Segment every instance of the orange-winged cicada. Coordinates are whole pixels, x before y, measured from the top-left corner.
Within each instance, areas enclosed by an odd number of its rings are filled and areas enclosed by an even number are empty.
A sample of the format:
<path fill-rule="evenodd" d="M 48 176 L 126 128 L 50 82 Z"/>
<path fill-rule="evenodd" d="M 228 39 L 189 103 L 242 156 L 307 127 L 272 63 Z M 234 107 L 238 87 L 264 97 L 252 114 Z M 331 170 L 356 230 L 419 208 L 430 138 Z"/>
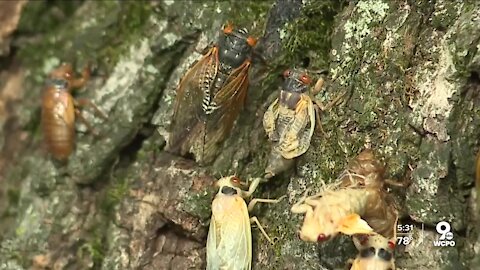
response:
<path fill-rule="evenodd" d="M 230 132 L 245 102 L 249 81 L 248 76 L 251 65 L 251 58 L 256 39 L 249 36 L 246 29 L 235 29 L 228 23 L 220 34 L 217 43 L 196 63 L 187 72 L 180 82 L 176 92 L 176 97 L 167 148 L 170 152 L 184 156 L 191 152 L 198 163 L 205 164 L 212 162 L 216 155 L 218 146 Z"/>

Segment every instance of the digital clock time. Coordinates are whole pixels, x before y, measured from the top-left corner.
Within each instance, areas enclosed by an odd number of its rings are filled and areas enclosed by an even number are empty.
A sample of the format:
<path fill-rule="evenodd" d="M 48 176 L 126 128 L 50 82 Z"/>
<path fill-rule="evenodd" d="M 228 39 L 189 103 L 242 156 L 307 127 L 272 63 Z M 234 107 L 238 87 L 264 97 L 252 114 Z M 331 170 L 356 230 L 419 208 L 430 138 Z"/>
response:
<path fill-rule="evenodd" d="M 404 233 L 408 233 L 413 231 L 414 225 L 410 224 L 398 224 L 397 227 L 397 231 L 400 232 Z"/>

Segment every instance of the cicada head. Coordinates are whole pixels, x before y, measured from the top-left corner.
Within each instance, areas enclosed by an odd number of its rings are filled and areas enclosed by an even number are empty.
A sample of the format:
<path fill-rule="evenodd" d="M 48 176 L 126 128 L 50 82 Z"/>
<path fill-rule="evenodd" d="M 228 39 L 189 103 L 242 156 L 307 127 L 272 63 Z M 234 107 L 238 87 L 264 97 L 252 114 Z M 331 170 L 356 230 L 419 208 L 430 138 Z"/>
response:
<path fill-rule="evenodd" d="M 243 64 L 246 60 L 250 58 L 251 54 L 256 43 L 256 39 L 248 35 L 248 31 L 244 28 L 240 29 L 235 29 L 231 24 L 227 24 L 224 28 L 219 37 L 218 44 L 219 53 L 218 54 L 219 60 L 222 64 L 230 66 L 232 68 L 236 68 Z"/>
<path fill-rule="evenodd" d="M 229 177 L 224 177 L 220 179 L 216 182 L 216 187 L 220 189 L 219 190 L 218 194 L 222 194 L 230 196 L 234 195 L 241 194 L 241 190 L 240 185 L 241 187 L 241 182 L 239 178 L 235 176 L 227 176 Z"/>
<path fill-rule="evenodd" d="M 352 266 L 352 269 L 363 269 L 386 270 L 391 270 L 395 269 L 394 260 L 394 255 L 395 243 L 379 234 L 373 234 L 375 235 L 364 236 L 366 235 L 356 236 L 353 239 L 355 245 L 359 251 L 358 255 Z"/>
<path fill-rule="evenodd" d="M 344 216 L 341 212 L 327 210 L 323 207 L 316 207 L 314 211 L 316 212 L 313 216 L 309 217 L 306 216 L 300 232 L 300 238 L 305 241 L 314 242 L 325 242 L 341 233 L 348 235 L 363 234 L 371 234 L 373 230 L 358 214 L 351 214 Z M 324 198 L 320 198 L 321 201 Z"/>
<path fill-rule="evenodd" d="M 312 81 L 306 70 L 302 69 L 295 68 L 293 69 L 288 69 L 284 71 L 283 76 L 284 77 L 283 90 L 289 92 L 300 93 L 304 93 L 308 91 L 309 85 L 310 85 Z"/>
<path fill-rule="evenodd" d="M 68 89 L 70 86 L 73 79 L 73 69 L 71 64 L 65 63 L 59 67 L 55 69 L 49 74 L 48 83 L 55 86 L 56 88 L 61 89 Z"/>
<path fill-rule="evenodd" d="M 301 240 L 308 242 L 318 242 L 320 243 L 325 242 L 336 236 L 339 233 L 333 232 L 335 231 L 328 232 L 326 233 L 323 227 L 318 225 L 318 224 L 314 226 L 310 226 L 304 223 L 302 227 L 301 231 L 299 231 L 299 236 Z"/>

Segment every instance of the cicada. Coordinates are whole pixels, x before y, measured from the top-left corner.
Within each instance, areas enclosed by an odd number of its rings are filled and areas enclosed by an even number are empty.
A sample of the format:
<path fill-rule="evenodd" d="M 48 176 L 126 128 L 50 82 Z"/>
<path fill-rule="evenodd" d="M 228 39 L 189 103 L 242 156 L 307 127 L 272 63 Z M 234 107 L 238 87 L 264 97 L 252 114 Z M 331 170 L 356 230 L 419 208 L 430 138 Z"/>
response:
<path fill-rule="evenodd" d="M 248 35 L 248 31 L 244 29 L 235 29 L 229 24 L 224 27 L 219 36 L 218 42 L 190 69 L 186 73 L 182 79 L 176 91 L 176 97 L 168 144 L 168 151 L 184 156 L 189 153 L 193 154 L 196 161 L 205 164 L 210 163 L 215 157 L 219 143 L 223 141 L 230 132 L 245 102 L 249 83 L 248 75 L 251 65 L 251 58 L 256 39 Z"/>
<path fill-rule="evenodd" d="M 368 204 L 366 199 L 376 195 L 371 192 L 359 189 L 349 188 L 342 188 L 329 191 L 325 191 L 309 197 L 305 196 L 291 208 L 292 213 L 305 214 L 303 224 L 299 233 L 300 238 L 304 241 L 313 242 L 323 242 L 335 237 L 339 232 L 347 235 L 362 234 L 369 234 L 373 233 L 373 228 L 360 216 L 366 213 Z"/>
<path fill-rule="evenodd" d="M 320 79 L 315 86 L 312 93 L 308 93 L 312 80 L 305 69 L 298 69 L 286 70 L 283 74 L 284 82 L 277 99 L 270 105 L 264 115 L 263 121 L 263 125 L 269 139 L 273 144 L 265 174 L 265 178 L 270 178 L 277 174 L 290 168 L 294 163 L 294 159 L 305 153 L 308 149 L 316 126 L 316 122 L 320 122 L 319 111 L 325 108 L 311 96 L 320 90 L 324 79 Z"/>
<path fill-rule="evenodd" d="M 44 141 L 48 152 L 56 159 L 62 161 L 66 161 L 74 149 L 75 143 L 75 120 L 76 116 L 80 120 L 87 126 L 89 130 L 93 131 L 92 127 L 81 114 L 77 107 L 88 105 L 94 108 L 96 113 L 105 119 L 107 118 L 92 102 L 86 99 L 74 99 L 71 91 L 75 88 L 79 88 L 83 87 L 90 77 L 90 68 L 86 66 L 80 78 L 74 78 L 73 69 L 70 64 L 64 64 L 51 72 L 45 88 L 43 92 L 42 103 L 42 111 L 41 118 Z"/>
<path fill-rule="evenodd" d="M 379 234 L 374 234 L 372 235 L 364 235 L 354 236 L 353 239 L 355 245 L 359 252 L 357 256 L 353 261 L 350 270 L 395 270 L 394 256 L 395 242 L 395 238 L 389 239 Z"/>
<path fill-rule="evenodd" d="M 388 238 L 392 236 L 398 216 L 397 212 L 392 201 L 388 199 L 383 188 L 383 177 L 384 167 L 374 156 L 372 151 L 366 150 L 359 154 L 355 160 L 349 164 L 345 173 L 341 175 L 338 181 L 325 188 L 322 192 L 310 197 L 305 196 L 290 209 L 294 213 L 305 213 L 305 218 L 300 233 L 300 238 L 305 241 L 315 242 L 320 241 L 325 241 L 341 233 L 349 235 L 378 233 Z"/>
<path fill-rule="evenodd" d="M 250 223 L 255 222 L 268 241 L 272 242 L 258 221 L 256 217 L 249 218 L 249 212 L 257 202 L 276 203 L 282 198 L 276 200 L 264 199 L 253 199 L 247 207 L 244 199 L 250 197 L 260 182 L 260 178 L 256 178 L 250 185 L 248 191 L 240 189 L 241 183 L 238 177 L 232 176 L 219 179 L 216 183 L 219 190 L 212 203 L 212 216 L 209 229 L 207 241 L 207 270 L 218 270 L 222 269 L 235 270 L 251 270 L 252 249 L 251 228 Z"/>

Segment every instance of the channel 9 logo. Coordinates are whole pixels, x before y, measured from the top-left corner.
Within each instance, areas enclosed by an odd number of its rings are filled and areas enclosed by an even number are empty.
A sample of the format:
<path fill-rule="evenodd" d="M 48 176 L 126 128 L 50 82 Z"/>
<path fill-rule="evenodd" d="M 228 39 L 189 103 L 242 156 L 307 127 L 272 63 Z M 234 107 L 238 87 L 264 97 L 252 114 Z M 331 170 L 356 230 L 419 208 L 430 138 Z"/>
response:
<path fill-rule="evenodd" d="M 445 247 L 449 246 L 453 247 L 455 246 L 455 242 L 453 239 L 453 234 L 451 231 L 451 226 L 448 222 L 442 221 L 438 222 L 436 226 L 436 230 L 437 232 L 440 236 L 438 239 L 433 241 L 434 246 L 439 247 Z"/>

